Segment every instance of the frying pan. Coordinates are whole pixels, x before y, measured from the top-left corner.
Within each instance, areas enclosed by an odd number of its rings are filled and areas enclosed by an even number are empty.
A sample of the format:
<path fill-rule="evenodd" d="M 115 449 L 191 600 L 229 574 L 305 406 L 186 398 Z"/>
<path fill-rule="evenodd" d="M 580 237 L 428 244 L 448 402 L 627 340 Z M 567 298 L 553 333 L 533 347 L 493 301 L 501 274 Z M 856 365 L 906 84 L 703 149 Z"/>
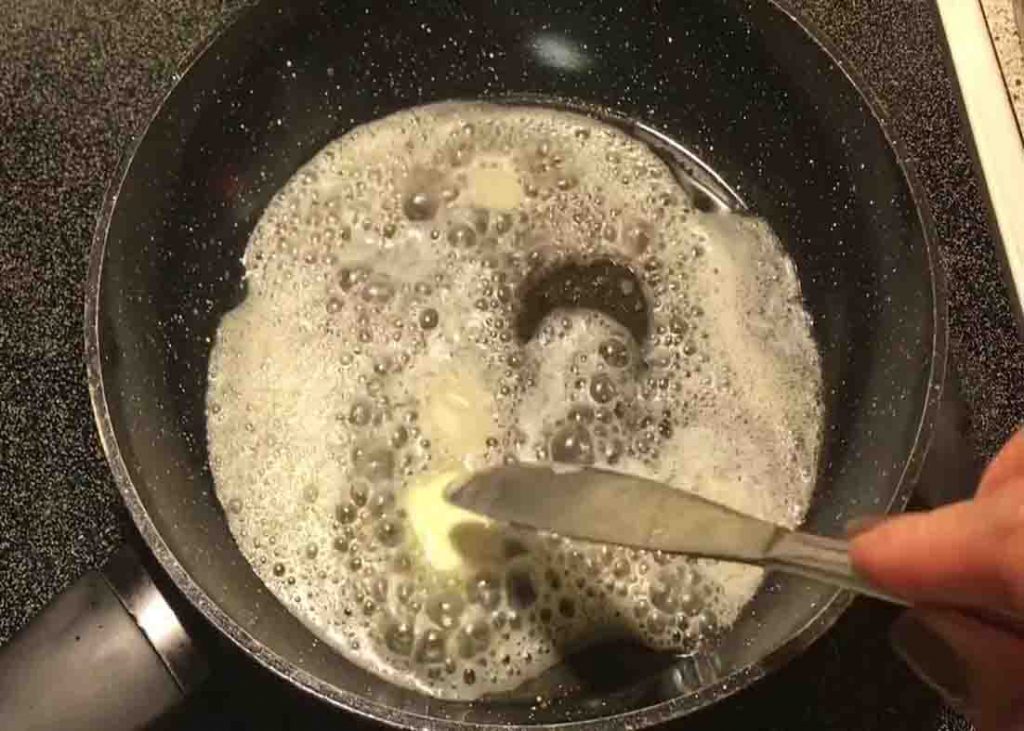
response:
<path fill-rule="evenodd" d="M 596 109 L 650 126 L 674 141 L 692 169 L 772 225 L 795 262 L 823 363 L 827 417 L 820 472 L 806 527 L 821 534 L 838 534 L 849 518 L 903 508 L 926 447 L 944 370 L 945 306 L 929 217 L 910 171 L 874 105 L 830 51 L 797 19 L 769 0 L 652 0 L 631 8 L 617 1 L 483 0 L 306 2 L 266 0 L 239 12 L 193 59 L 124 159 L 102 209 L 92 252 L 86 310 L 88 376 L 99 432 L 117 483 L 146 544 L 181 593 L 207 621 L 264 666 L 324 701 L 394 725 L 440 728 L 567 724 L 584 728 L 629 728 L 654 724 L 722 699 L 785 662 L 826 630 L 849 602 L 848 596 L 806 580 L 772 575 L 726 637 L 700 656 L 670 657 L 623 646 L 593 648 L 584 662 L 570 660 L 528 691 L 550 699 L 539 707 L 522 693 L 470 704 L 434 700 L 387 683 L 344 660 L 312 636 L 260 583 L 234 544 L 214 493 L 206 455 L 204 400 L 209 349 L 220 318 L 245 296 L 241 258 L 248 236 L 273 194 L 322 146 L 354 126 L 409 106 L 441 100 L 524 97 L 561 106 Z M 0 708 L 16 727 L 111 728 L 141 724 L 175 701 L 198 678 L 199 655 L 137 562 L 121 555 L 103 574 L 92 574 L 64 595 L 0 654 Z"/>

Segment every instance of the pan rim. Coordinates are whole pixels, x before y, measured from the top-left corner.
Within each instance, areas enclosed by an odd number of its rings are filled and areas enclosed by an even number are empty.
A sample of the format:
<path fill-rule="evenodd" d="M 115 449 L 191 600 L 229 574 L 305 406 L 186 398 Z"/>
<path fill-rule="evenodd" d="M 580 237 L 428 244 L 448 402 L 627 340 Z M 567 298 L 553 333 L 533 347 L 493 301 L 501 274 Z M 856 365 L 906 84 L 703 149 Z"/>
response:
<path fill-rule="evenodd" d="M 89 393 L 100 442 L 116 485 L 144 542 L 175 585 L 208 622 L 261 665 L 283 679 L 338 708 L 400 728 L 475 729 L 506 729 L 518 726 L 438 718 L 387 706 L 329 683 L 305 671 L 266 647 L 216 604 L 177 559 L 158 530 L 133 483 L 118 444 L 106 398 L 100 346 L 99 314 L 103 267 L 110 224 L 134 157 L 151 127 L 187 73 L 259 0 L 252 0 L 228 12 L 213 31 L 199 43 L 179 67 L 173 84 L 160 97 L 128 144 L 110 178 L 91 243 L 84 306 L 85 355 Z M 779 0 L 768 0 L 768 6 L 796 25 L 852 86 L 882 133 L 903 176 L 921 228 L 931 285 L 933 339 L 927 391 L 914 439 L 886 512 L 903 511 L 929 448 L 946 375 L 948 335 L 946 280 L 938 259 L 938 237 L 931 209 L 912 160 L 894 133 L 881 102 L 820 29 L 803 14 L 783 6 Z M 615 715 L 551 724 L 528 725 L 523 728 L 554 727 L 584 731 L 650 726 L 691 713 L 726 698 L 786 664 L 823 635 L 853 601 L 849 593 L 837 590 L 809 622 L 762 659 L 725 677 L 720 683 L 652 705 Z"/>

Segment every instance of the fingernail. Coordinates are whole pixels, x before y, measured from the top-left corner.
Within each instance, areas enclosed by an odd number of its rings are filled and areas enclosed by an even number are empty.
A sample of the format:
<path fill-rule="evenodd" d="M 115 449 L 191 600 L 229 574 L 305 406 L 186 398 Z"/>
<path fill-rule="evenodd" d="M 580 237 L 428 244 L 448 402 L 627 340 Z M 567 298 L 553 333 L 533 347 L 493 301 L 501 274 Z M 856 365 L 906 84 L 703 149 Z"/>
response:
<path fill-rule="evenodd" d="M 888 515 L 868 515 L 854 518 L 847 522 L 845 526 L 845 534 L 847 538 L 852 538 L 862 533 L 864 533 L 885 522 L 892 517 Z"/>
<path fill-rule="evenodd" d="M 943 637 L 915 616 L 913 612 L 905 612 L 893 625 L 890 631 L 890 641 L 895 651 L 918 676 L 941 695 L 947 703 L 955 708 L 962 709 L 966 706 L 969 696 L 967 668 L 963 660 Z"/>

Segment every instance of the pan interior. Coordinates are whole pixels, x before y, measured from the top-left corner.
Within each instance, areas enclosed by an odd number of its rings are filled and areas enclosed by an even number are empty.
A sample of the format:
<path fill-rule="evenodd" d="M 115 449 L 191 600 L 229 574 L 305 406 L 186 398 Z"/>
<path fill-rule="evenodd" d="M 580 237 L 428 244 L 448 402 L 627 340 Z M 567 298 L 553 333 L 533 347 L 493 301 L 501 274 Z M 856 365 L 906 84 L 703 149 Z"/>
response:
<path fill-rule="evenodd" d="M 204 407 L 209 349 L 218 321 L 243 296 L 241 257 L 249 234 L 273 193 L 324 144 L 355 125 L 409 106 L 447 99 L 538 97 L 548 103 L 606 110 L 682 141 L 700 176 L 724 182 L 777 232 L 796 265 L 822 359 L 827 421 L 819 479 L 806 527 L 836 535 L 850 517 L 885 510 L 903 494 L 905 472 L 920 452 L 920 432 L 943 356 L 933 348 L 942 335 L 929 243 L 906 177 L 875 116 L 841 70 L 791 19 L 772 6 L 686 0 L 627 15 L 604 1 L 553 8 L 540 2 L 372 5 L 265 2 L 244 13 L 195 61 L 155 117 L 128 165 L 113 209 L 101 224 L 95 341 L 104 392 L 99 420 L 133 513 L 160 559 L 220 628 L 250 648 L 264 661 L 326 699 L 407 725 L 420 716 L 448 722 L 533 724 L 595 720 L 634 711 L 647 721 L 698 707 L 742 685 L 804 644 L 828 618 L 833 591 L 798 579 L 773 576 L 714 654 L 682 660 L 625 647 L 597 649 L 563 666 L 554 682 L 578 686 L 570 701 L 539 706 L 512 699 L 466 705 L 436 701 L 385 683 L 346 662 L 320 643 L 268 593 L 237 550 L 218 507 L 207 464 Z"/>

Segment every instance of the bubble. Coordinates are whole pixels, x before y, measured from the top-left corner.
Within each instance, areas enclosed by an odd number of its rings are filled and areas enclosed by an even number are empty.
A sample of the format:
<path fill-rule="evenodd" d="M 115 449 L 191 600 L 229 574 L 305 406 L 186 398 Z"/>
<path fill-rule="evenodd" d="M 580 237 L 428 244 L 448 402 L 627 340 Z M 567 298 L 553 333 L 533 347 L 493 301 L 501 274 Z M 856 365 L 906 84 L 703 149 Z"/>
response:
<path fill-rule="evenodd" d="M 476 242 L 477 237 L 476 233 L 472 227 L 466 224 L 456 224 L 450 228 L 447 237 L 450 244 L 460 248 L 468 248 L 473 246 Z"/>
<path fill-rule="evenodd" d="M 403 425 L 397 425 L 392 431 L 389 440 L 391 446 L 396 449 L 400 448 L 408 442 L 409 436 L 408 430 Z"/>
<path fill-rule="evenodd" d="M 651 239 L 651 230 L 649 225 L 645 223 L 634 223 L 626 228 L 623 235 L 623 242 L 633 256 L 638 256 L 646 251 L 650 245 Z"/>
<path fill-rule="evenodd" d="M 373 407 L 369 402 L 361 400 L 352 404 L 349 411 L 348 419 L 349 423 L 355 426 L 366 426 L 370 421 L 373 414 Z"/>
<path fill-rule="evenodd" d="M 423 190 L 414 191 L 406 195 L 403 200 L 403 211 L 406 217 L 413 221 L 426 221 L 432 219 L 435 215 L 439 206 L 439 201 L 429 191 Z"/>
<path fill-rule="evenodd" d="M 605 443 L 602 447 L 602 454 L 605 462 L 609 465 L 614 465 L 619 462 L 624 452 L 624 445 L 620 439 L 614 438 Z"/>
<path fill-rule="evenodd" d="M 537 599 L 537 592 L 532 578 L 528 572 L 522 569 L 511 569 L 506 576 L 506 589 L 509 606 L 517 610 L 527 609 L 533 605 Z"/>
<path fill-rule="evenodd" d="M 403 535 L 403 530 L 400 523 L 390 520 L 383 520 L 377 527 L 376 531 L 378 539 L 382 545 L 389 547 L 397 546 L 402 541 Z"/>
<path fill-rule="evenodd" d="M 389 491 L 375 493 L 370 499 L 368 505 L 368 510 L 371 515 L 375 517 L 381 517 L 391 510 L 394 504 L 394 495 Z"/>
<path fill-rule="evenodd" d="M 429 629 L 424 633 L 420 642 L 416 650 L 416 661 L 427 664 L 435 664 L 443 662 L 446 656 L 446 636 L 443 632 L 433 629 Z"/>
<path fill-rule="evenodd" d="M 228 511 L 233 514 L 237 514 L 241 512 L 243 507 L 243 501 L 239 498 L 235 497 L 228 500 Z"/>
<path fill-rule="evenodd" d="M 486 209 L 473 209 L 471 216 L 474 227 L 478 233 L 483 234 L 487 232 L 490 219 L 490 214 Z"/>
<path fill-rule="evenodd" d="M 396 597 L 399 603 L 408 607 L 414 603 L 416 592 L 416 588 L 412 582 L 404 582 L 399 584 L 396 590 Z"/>
<path fill-rule="evenodd" d="M 368 500 L 369 492 L 368 488 L 365 484 L 357 483 L 349 487 L 349 494 L 352 504 L 358 507 L 365 506 Z"/>
<path fill-rule="evenodd" d="M 369 587 L 370 593 L 376 602 L 386 602 L 388 592 L 388 580 L 382 577 L 380 577 L 370 582 Z"/>
<path fill-rule="evenodd" d="M 457 146 L 452 149 L 449 156 L 449 161 L 453 167 L 461 167 L 467 164 L 473 158 L 473 151 L 471 145 L 465 143 Z"/>
<path fill-rule="evenodd" d="M 273 572 L 274 576 L 280 577 L 285 575 L 286 570 L 286 566 L 282 563 L 279 562 L 274 564 L 273 568 Z"/>
<path fill-rule="evenodd" d="M 610 338 L 605 340 L 599 345 L 598 352 L 603 361 L 610 366 L 617 368 L 623 368 L 629 364 L 630 356 L 628 348 L 624 342 L 616 338 Z"/>
<path fill-rule="evenodd" d="M 650 453 L 652 449 L 652 440 L 647 434 L 639 434 L 633 438 L 632 448 L 635 453 L 642 456 Z"/>
<path fill-rule="evenodd" d="M 394 453 L 386 446 L 374 444 L 367 444 L 356 447 L 353 451 L 352 456 L 353 465 L 356 473 L 371 481 L 386 481 L 392 478 L 394 471 Z"/>
<path fill-rule="evenodd" d="M 472 620 L 463 625 L 456 634 L 456 640 L 457 652 L 462 658 L 467 659 L 477 655 L 487 650 L 490 641 L 491 631 L 487 623 L 482 620 Z"/>
<path fill-rule="evenodd" d="M 343 291 L 348 291 L 357 285 L 363 282 L 366 278 L 366 272 L 360 269 L 343 268 L 338 275 L 338 283 Z"/>
<path fill-rule="evenodd" d="M 521 628 L 523 623 L 522 616 L 519 612 L 513 609 L 509 609 L 504 615 L 506 623 L 509 629 L 513 630 L 517 630 Z"/>
<path fill-rule="evenodd" d="M 694 613 L 700 610 L 703 605 L 703 599 L 698 589 L 693 588 L 678 591 L 678 604 L 679 610 L 688 614 Z"/>
<path fill-rule="evenodd" d="M 647 631 L 654 635 L 661 635 L 668 629 L 668 619 L 664 614 L 656 613 L 649 614 L 647 621 Z"/>
<path fill-rule="evenodd" d="M 633 603 L 633 611 L 635 618 L 642 619 L 648 616 L 651 610 L 649 602 L 645 599 L 640 598 Z"/>
<path fill-rule="evenodd" d="M 376 276 L 366 282 L 362 292 L 362 298 L 369 303 L 384 304 L 390 301 L 394 296 L 395 292 L 395 288 L 393 284 L 385 278 L 380 276 Z"/>
<path fill-rule="evenodd" d="M 616 393 L 615 385 L 610 377 L 605 374 L 599 373 L 592 377 L 589 390 L 591 397 L 596 403 L 605 404 L 609 402 L 615 397 Z"/>
<path fill-rule="evenodd" d="M 713 635 L 719 631 L 718 621 L 711 612 L 705 610 L 693 617 L 691 619 L 687 629 L 687 633 L 690 637 L 701 638 L 706 638 Z"/>
<path fill-rule="evenodd" d="M 500 584 L 496 576 L 491 573 L 478 573 L 467 582 L 466 593 L 469 602 L 480 606 L 486 609 L 495 609 L 501 601 L 501 591 Z"/>
<path fill-rule="evenodd" d="M 585 424 L 592 422 L 595 417 L 595 411 L 589 406 L 585 404 L 574 404 L 570 409 L 567 415 L 567 420 L 572 423 Z"/>
<path fill-rule="evenodd" d="M 419 324 L 422 329 L 427 330 L 432 330 L 438 325 L 439 319 L 439 314 L 435 308 L 425 308 L 420 312 L 419 319 Z"/>
<path fill-rule="evenodd" d="M 578 424 L 573 424 L 564 427 L 555 433 L 550 442 L 550 448 L 551 458 L 557 462 L 591 465 L 594 460 L 594 452 L 592 439 L 589 431 Z"/>
<path fill-rule="evenodd" d="M 414 630 L 411 624 L 404 622 L 399 622 L 389 621 L 385 625 L 382 631 L 385 645 L 389 650 L 397 655 L 404 656 L 408 656 L 412 653 L 415 642 L 415 635 Z"/>
<path fill-rule="evenodd" d="M 349 524 L 355 521 L 358 515 L 358 509 L 356 506 L 349 503 L 339 505 L 336 509 L 335 516 L 339 522 L 345 524 Z"/>
<path fill-rule="evenodd" d="M 679 595 L 673 587 L 662 584 L 655 584 L 650 591 L 650 601 L 653 606 L 659 610 L 668 614 L 672 614 L 680 610 L 681 606 Z"/>
<path fill-rule="evenodd" d="M 465 601 L 455 592 L 447 591 L 428 599 L 425 606 L 426 615 L 436 624 L 444 629 L 450 629 L 456 625 L 465 607 Z"/>

